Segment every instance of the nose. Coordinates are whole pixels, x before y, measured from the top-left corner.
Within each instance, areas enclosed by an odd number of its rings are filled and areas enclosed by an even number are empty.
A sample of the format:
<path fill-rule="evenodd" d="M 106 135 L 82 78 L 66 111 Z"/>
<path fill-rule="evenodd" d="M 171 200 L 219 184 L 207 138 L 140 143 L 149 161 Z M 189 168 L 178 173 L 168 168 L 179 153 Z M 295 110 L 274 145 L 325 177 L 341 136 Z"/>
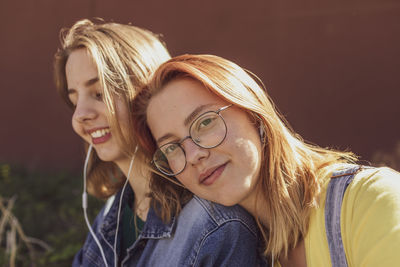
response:
<path fill-rule="evenodd" d="M 93 105 L 88 101 L 84 99 L 82 99 L 77 102 L 73 116 L 73 120 L 74 120 L 81 123 L 91 120 L 95 119 L 97 115 L 97 113 Z"/>
<path fill-rule="evenodd" d="M 208 157 L 209 153 L 209 149 L 206 149 L 201 147 L 197 145 L 189 138 L 186 140 L 181 144 L 183 147 L 185 151 L 186 157 L 186 161 L 190 164 L 194 165 L 198 163 L 203 159 Z"/>

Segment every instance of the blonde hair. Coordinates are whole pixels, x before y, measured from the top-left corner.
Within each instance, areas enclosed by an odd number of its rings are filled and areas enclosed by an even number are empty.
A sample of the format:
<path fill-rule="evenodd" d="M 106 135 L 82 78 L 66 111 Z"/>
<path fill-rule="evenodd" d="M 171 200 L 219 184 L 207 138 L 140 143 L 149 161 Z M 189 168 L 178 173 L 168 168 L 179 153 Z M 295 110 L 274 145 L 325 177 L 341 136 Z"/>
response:
<path fill-rule="evenodd" d="M 170 81 L 183 78 L 190 78 L 199 82 L 216 95 L 248 112 L 256 123 L 257 127 L 263 127 L 265 132 L 263 143 L 260 174 L 255 188 L 255 192 L 261 201 L 255 204 L 264 208 L 264 214 L 268 215 L 268 221 L 261 224 L 258 214 L 254 214 L 260 227 L 265 243 L 265 254 L 276 257 L 285 256 L 307 232 L 309 217 L 311 209 L 317 206 L 320 189 L 320 183 L 319 178 L 323 169 L 337 163 L 352 162 L 357 159 L 352 153 L 336 151 L 305 143 L 289 126 L 282 116 L 278 113 L 273 103 L 267 94 L 260 80 L 253 74 L 243 69 L 234 63 L 223 58 L 211 55 L 184 55 L 173 58 L 161 65 L 147 86 L 141 91 L 135 99 L 134 114 L 134 128 L 138 142 L 149 159 L 156 149 L 156 144 L 146 123 L 146 110 L 151 98 L 163 89 Z M 161 190 L 169 182 L 165 179 L 159 179 L 153 182 L 153 191 Z M 163 203 L 168 203 L 169 199 L 165 198 Z"/>
<path fill-rule="evenodd" d="M 148 82 L 151 73 L 162 63 L 171 58 L 165 46 L 156 35 L 147 30 L 130 25 L 124 25 L 116 23 L 105 23 L 101 21 L 95 23 L 89 20 L 85 19 L 77 22 L 69 29 L 61 29 L 61 46 L 55 54 L 54 65 L 55 82 L 58 91 L 66 103 L 72 108 L 74 108 L 68 97 L 65 67 L 70 54 L 77 49 L 86 49 L 91 56 L 97 68 L 100 85 L 103 89 L 104 101 L 109 111 L 108 118 L 111 128 L 115 131 L 120 147 L 130 157 L 135 150 L 136 144 L 131 134 L 125 137 L 116 116 L 116 109 L 115 98 L 120 97 L 130 112 L 132 108 L 132 101 L 138 89 Z M 100 198 L 106 198 L 115 193 L 121 186 L 124 180 L 122 175 L 114 163 L 101 161 L 94 150 L 89 163 L 88 188 L 90 193 Z M 128 123 L 128 133 L 133 132 L 131 119 Z"/>

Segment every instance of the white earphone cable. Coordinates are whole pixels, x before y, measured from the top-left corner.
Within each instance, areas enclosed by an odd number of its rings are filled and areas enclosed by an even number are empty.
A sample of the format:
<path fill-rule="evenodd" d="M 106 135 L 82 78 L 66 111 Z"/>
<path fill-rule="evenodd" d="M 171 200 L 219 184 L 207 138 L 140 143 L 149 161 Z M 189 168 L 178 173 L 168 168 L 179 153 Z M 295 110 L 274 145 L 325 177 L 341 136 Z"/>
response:
<path fill-rule="evenodd" d="M 83 208 L 85 221 L 89 229 L 89 231 L 96 243 L 101 253 L 101 255 L 106 267 L 108 267 L 108 264 L 103 250 L 101 245 L 92 228 L 89 221 L 87 213 L 88 202 L 87 199 L 87 184 L 86 180 L 87 172 L 87 167 L 90 155 L 93 147 L 90 143 L 85 161 L 84 168 L 84 174 L 83 172 L 84 180 L 84 185 L 82 197 L 82 206 Z"/>
<path fill-rule="evenodd" d="M 85 161 L 83 174 L 84 178 L 84 182 L 82 198 L 82 206 L 83 208 L 85 221 L 91 235 L 95 241 L 101 253 L 101 255 L 106 267 L 109 267 L 102 247 L 91 226 L 88 218 L 87 211 L 88 206 L 87 195 L 87 167 L 88 163 L 93 147 L 90 143 Z M 136 149 L 130 163 L 129 169 L 127 175 L 127 177 L 121 192 L 119 203 L 117 219 L 117 225 L 113 248 L 114 258 L 114 266 L 117 267 L 118 261 L 118 256 L 116 250 L 119 225 L 121 209 L 121 204 L 125 189 L 129 181 L 130 174 L 132 170 L 133 165 L 137 149 Z"/>
<path fill-rule="evenodd" d="M 122 189 L 120 197 L 118 210 L 117 221 L 116 232 L 114 240 L 114 245 L 113 249 L 114 255 L 114 266 L 117 267 L 118 260 L 117 249 L 116 250 L 117 244 L 117 238 L 119 229 L 119 225 L 121 209 L 122 205 L 121 204 L 125 189 L 129 181 L 130 174 L 132 169 L 136 153 L 137 149 L 137 146 L 130 162 L 130 164 L 126 179 L 126 180 Z"/>

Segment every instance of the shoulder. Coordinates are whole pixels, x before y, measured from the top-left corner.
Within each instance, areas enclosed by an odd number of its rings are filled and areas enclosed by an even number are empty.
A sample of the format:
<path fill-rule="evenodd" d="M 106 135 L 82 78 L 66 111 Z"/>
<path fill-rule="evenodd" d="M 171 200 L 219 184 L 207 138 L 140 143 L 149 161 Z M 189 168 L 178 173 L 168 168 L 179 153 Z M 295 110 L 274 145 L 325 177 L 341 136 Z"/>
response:
<path fill-rule="evenodd" d="M 233 266 L 257 266 L 257 262 L 261 262 L 258 252 L 258 237 L 255 223 L 251 216 L 243 209 L 239 206 L 227 207 L 213 203 L 197 197 L 193 197 L 183 208 L 179 214 L 174 218 L 171 227 L 167 229 L 170 234 L 158 239 L 151 238 L 147 243 L 146 249 L 150 251 L 151 257 L 148 259 L 154 267 L 158 261 L 162 262 L 164 266 Z M 159 230 L 160 224 L 151 223 Z M 149 224 L 149 215 L 148 220 L 145 224 Z M 174 254 L 174 258 L 169 256 Z"/>
<path fill-rule="evenodd" d="M 343 202 L 349 202 L 356 200 L 355 198 L 362 198 L 366 200 L 369 198 L 374 198 L 381 193 L 386 195 L 391 194 L 398 195 L 400 192 L 400 173 L 388 167 L 375 167 L 352 165 L 338 165 L 332 172 L 328 172 L 322 179 L 322 187 L 323 199 L 329 184 L 334 179 L 340 179 L 341 176 L 345 177 L 354 174 L 352 181 L 349 184 L 344 196 Z M 324 202 L 320 203 L 324 205 Z"/>
<path fill-rule="evenodd" d="M 347 252 L 351 256 L 349 260 L 356 266 L 369 262 L 366 266 L 392 266 L 393 263 L 400 260 L 400 256 L 398 252 L 400 248 L 400 174 L 392 169 L 384 167 L 385 168 L 366 168 L 357 173 L 346 191 L 343 201 L 342 212 L 342 236 Z"/>
<path fill-rule="evenodd" d="M 225 206 L 205 200 L 196 196 L 194 196 L 191 201 L 186 204 L 182 210 L 179 216 L 181 220 L 188 220 L 196 224 L 201 224 L 206 225 L 210 228 L 217 228 L 222 226 L 226 224 L 238 224 L 248 229 L 252 234 L 257 235 L 257 226 L 252 216 L 243 208 L 237 205 L 233 206 Z"/>
<path fill-rule="evenodd" d="M 358 225 L 362 220 L 366 220 L 364 226 L 368 225 L 373 226 L 374 224 L 379 225 L 382 223 L 381 219 L 385 218 L 391 221 L 395 220 L 400 223 L 400 173 L 386 167 L 380 168 L 364 168 L 356 174 L 345 193 L 343 200 L 342 213 L 347 221 L 345 224 L 352 222 L 353 225 Z M 389 226 L 389 222 L 385 222 L 385 226 Z"/>
<path fill-rule="evenodd" d="M 373 189 L 373 191 L 388 191 L 399 190 L 400 186 L 400 173 L 392 169 L 387 167 L 373 168 L 368 167 L 366 168 L 362 168 L 361 171 L 356 174 L 350 187 L 354 190 L 355 189 L 368 190 Z"/>
<path fill-rule="evenodd" d="M 195 196 L 192 200 L 185 205 L 177 219 L 175 238 L 181 239 L 183 237 L 184 243 L 190 244 L 190 251 L 187 252 L 187 259 L 190 266 L 255 266 L 260 262 L 258 232 L 255 221 L 249 213 L 239 206 L 234 206 L 228 207 L 213 203 Z M 185 250 L 186 245 L 183 245 L 183 250 Z"/>
<path fill-rule="evenodd" d="M 376 168 L 369 168 L 362 168 L 355 176 L 345 193 L 343 201 L 344 204 L 352 205 L 355 204 L 359 207 L 365 206 L 366 210 L 370 204 L 374 207 L 384 206 L 390 203 L 397 205 L 400 205 L 400 173 L 392 169 L 386 167 Z M 387 210 L 387 207 L 382 211 Z"/>
<path fill-rule="evenodd" d="M 350 266 L 396 266 L 395 262 L 400 262 L 400 254 L 396 251 L 400 251 L 400 219 L 400 174 L 392 169 L 386 167 L 378 168 L 364 167 L 356 173 L 352 181 L 348 186 L 343 198 L 340 222 L 343 243 Z M 325 229 L 325 204 L 326 192 L 332 173 L 331 173 L 324 178 L 320 201 L 320 208 L 313 210 L 310 216 L 310 221 L 309 230 L 306 237 L 306 246 L 307 257 L 310 262 L 317 266 L 327 265 L 330 260 L 328 244 Z M 334 174 L 341 173 L 347 173 L 346 169 L 353 168 L 350 166 L 341 166 L 334 169 Z M 312 248 L 319 247 L 318 253 Z"/>

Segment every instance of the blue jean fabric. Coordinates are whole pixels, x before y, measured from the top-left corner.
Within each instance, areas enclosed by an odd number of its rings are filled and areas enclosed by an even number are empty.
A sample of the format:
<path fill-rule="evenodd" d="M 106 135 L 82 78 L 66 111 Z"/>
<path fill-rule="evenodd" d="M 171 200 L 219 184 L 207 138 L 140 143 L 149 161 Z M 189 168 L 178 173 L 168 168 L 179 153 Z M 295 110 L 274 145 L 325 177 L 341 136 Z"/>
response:
<path fill-rule="evenodd" d="M 345 169 L 333 172 L 331 179 L 328 186 L 325 207 L 325 221 L 328 244 L 330 252 L 332 267 L 346 267 L 348 266 L 344 248 L 342 239 L 340 221 L 341 223 L 341 208 L 345 191 L 354 178 L 355 174 L 363 168 L 371 168 L 369 167 L 356 165 L 352 165 Z"/>
<path fill-rule="evenodd" d="M 240 266 L 267 266 L 262 256 L 259 246 L 258 230 L 253 218 L 242 208 L 238 206 L 227 207 L 204 200 L 194 196 L 184 207 L 178 216 L 172 219 L 170 223 L 164 224 L 152 209 L 149 210 L 144 228 L 135 242 L 124 254 L 120 248 L 122 231 L 118 232 L 117 255 L 124 255 L 124 259 L 119 259 L 120 266 L 150 266 L 154 267 L 161 266 L 166 267 L 171 266 L 227 266 L 231 267 Z M 93 223 L 93 228 L 102 246 L 109 266 L 113 266 L 114 256 L 112 247 L 114 243 L 119 202 L 121 192 L 118 192 L 108 213 L 104 207 Z M 72 266 L 104 266 L 100 251 L 92 237 L 88 235 L 84 245 L 75 257 Z M 122 200 L 122 205 L 133 200 L 133 191 L 128 186 Z"/>

